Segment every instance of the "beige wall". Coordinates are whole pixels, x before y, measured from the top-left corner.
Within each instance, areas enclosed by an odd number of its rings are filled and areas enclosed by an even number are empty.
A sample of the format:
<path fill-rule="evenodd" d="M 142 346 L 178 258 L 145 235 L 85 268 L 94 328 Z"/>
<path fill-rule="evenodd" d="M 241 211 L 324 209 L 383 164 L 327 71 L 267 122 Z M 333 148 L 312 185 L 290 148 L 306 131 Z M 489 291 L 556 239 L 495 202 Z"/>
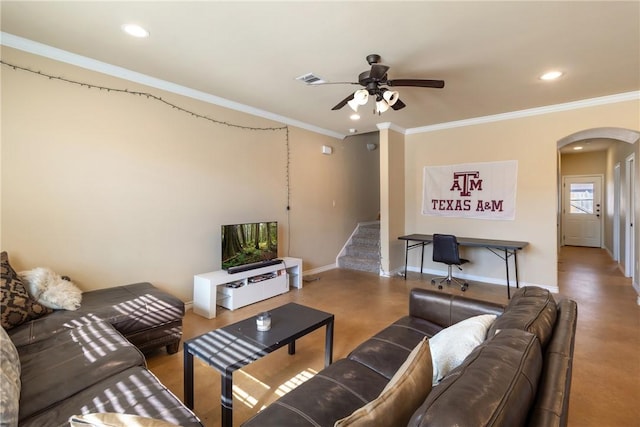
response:
<path fill-rule="evenodd" d="M 381 201 L 381 267 L 384 275 L 390 275 L 404 263 L 403 244 L 396 238 L 404 233 L 404 224 L 405 194 L 402 190 L 405 185 L 405 161 L 404 156 L 405 150 L 404 135 L 388 128 L 380 131 L 381 157 L 380 161 L 381 179 L 380 183 Z"/>
<path fill-rule="evenodd" d="M 607 151 L 596 151 L 594 152 L 562 154 L 561 157 L 561 172 L 563 176 L 568 175 L 605 175 L 607 168 L 607 164 L 606 160 L 607 156 Z"/>
<path fill-rule="evenodd" d="M 149 281 L 189 302 L 192 298 L 192 275 L 220 268 L 220 228 L 222 224 L 276 219 L 279 224 L 279 254 L 304 258 L 304 271 L 334 265 L 336 256 L 358 222 L 374 220 L 379 210 L 378 182 L 379 153 L 366 150 L 366 142 L 377 141 L 377 134 L 339 140 L 296 128 L 289 128 L 289 153 L 285 130 L 255 131 L 226 126 L 192 116 L 145 97 L 88 88 L 2 67 L 2 110 L 1 159 L 2 163 L 1 248 L 7 250 L 17 270 L 45 266 L 71 276 L 84 290 Z M 283 127 L 274 122 L 10 49 L 2 48 L 3 61 L 74 80 L 108 87 L 149 92 L 188 110 L 225 122 L 252 127 Z M 320 152 L 323 144 L 332 146 L 335 152 L 328 157 Z M 287 197 L 287 179 L 291 187 Z"/>
<path fill-rule="evenodd" d="M 520 283 L 557 287 L 557 162 L 557 144 L 560 139 L 583 129 L 611 126 L 639 130 L 640 102 L 630 101 L 470 126 L 406 135 L 406 233 L 425 233 L 444 232 L 466 236 L 529 241 L 529 245 L 519 258 Z M 503 160 L 518 160 L 518 173 L 516 217 L 515 221 L 440 218 L 421 215 L 420 208 L 422 197 L 422 173 L 424 166 Z M 504 281 L 504 263 L 494 255 L 483 249 L 468 249 L 464 252 L 473 262 L 465 267 L 465 274 L 485 280 Z M 425 268 L 443 269 L 430 262 L 431 254 L 429 250 L 425 257 Z M 409 265 L 419 266 L 418 251 L 414 251 Z"/>

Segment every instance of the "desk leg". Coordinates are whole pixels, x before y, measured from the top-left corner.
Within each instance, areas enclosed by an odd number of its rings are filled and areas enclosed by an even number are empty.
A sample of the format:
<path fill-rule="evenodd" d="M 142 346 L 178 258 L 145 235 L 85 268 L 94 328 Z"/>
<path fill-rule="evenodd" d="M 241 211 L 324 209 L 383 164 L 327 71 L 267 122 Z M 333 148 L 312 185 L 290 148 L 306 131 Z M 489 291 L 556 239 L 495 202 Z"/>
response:
<path fill-rule="evenodd" d="M 515 274 L 516 284 L 516 288 L 519 288 L 518 268 L 517 257 L 517 249 L 514 249 L 513 255 L 514 257 Z"/>
<path fill-rule="evenodd" d="M 222 427 L 232 427 L 233 423 L 232 422 L 233 411 L 232 413 L 233 404 L 232 385 L 233 382 L 232 373 L 227 373 L 221 374 L 221 423 Z"/>
<path fill-rule="evenodd" d="M 506 272 L 507 289 L 508 299 L 510 299 L 510 287 L 509 268 L 509 262 L 508 264 L 509 253 L 507 249 L 505 247 L 504 251 L 504 255 Z"/>
<path fill-rule="evenodd" d="M 194 386 L 193 382 L 194 378 L 193 367 L 193 355 L 185 348 L 183 349 L 184 355 L 184 393 L 185 405 L 190 409 L 194 409 Z"/>
<path fill-rule="evenodd" d="M 420 273 L 422 276 L 423 272 L 424 254 L 424 249 L 426 245 L 424 242 L 421 245 L 421 266 Z"/>
<path fill-rule="evenodd" d="M 333 319 L 326 325 L 325 342 L 325 368 L 329 366 L 332 362 L 333 348 L 333 338 L 334 320 Z"/>
<path fill-rule="evenodd" d="M 290 355 L 294 355 L 295 353 L 295 341 L 296 340 L 292 341 L 288 344 L 288 354 Z"/>
<path fill-rule="evenodd" d="M 404 276 L 405 281 L 407 278 L 408 259 L 409 243 L 408 239 L 406 242 L 405 249 L 405 261 Z"/>

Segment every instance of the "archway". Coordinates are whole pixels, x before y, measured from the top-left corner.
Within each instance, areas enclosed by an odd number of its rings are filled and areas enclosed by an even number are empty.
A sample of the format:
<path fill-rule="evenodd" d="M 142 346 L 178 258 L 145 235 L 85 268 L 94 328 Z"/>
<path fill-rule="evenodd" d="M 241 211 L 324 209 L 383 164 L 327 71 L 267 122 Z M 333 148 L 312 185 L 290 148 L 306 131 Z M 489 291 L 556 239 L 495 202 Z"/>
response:
<path fill-rule="evenodd" d="M 610 190 L 604 206 L 603 215 L 607 215 L 608 220 L 604 227 L 607 234 L 609 244 L 603 244 L 604 248 L 615 258 L 622 249 L 618 260 L 621 264 L 621 269 L 625 275 L 632 278 L 632 284 L 637 287 L 638 267 L 636 263 L 637 256 L 640 252 L 640 238 L 637 225 L 640 208 L 639 204 L 640 197 L 639 193 L 637 160 L 640 156 L 639 151 L 640 131 L 611 127 L 603 127 L 583 130 L 564 137 L 557 142 L 558 154 L 558 243 L 560 247 L 563 243 L 562 238 L 563 231 L 561 226 L 562 204 L 562 167 L 560 150 L 570 145 L 587 141 L 608 140 L 616 144 L 615 149 L 607 148 L 607 154 L 605 179 Z M 640 286 L 635 289 L 640 295 Z M 621 218 L 616 218 L 617 214 L 621 214 Z"/>

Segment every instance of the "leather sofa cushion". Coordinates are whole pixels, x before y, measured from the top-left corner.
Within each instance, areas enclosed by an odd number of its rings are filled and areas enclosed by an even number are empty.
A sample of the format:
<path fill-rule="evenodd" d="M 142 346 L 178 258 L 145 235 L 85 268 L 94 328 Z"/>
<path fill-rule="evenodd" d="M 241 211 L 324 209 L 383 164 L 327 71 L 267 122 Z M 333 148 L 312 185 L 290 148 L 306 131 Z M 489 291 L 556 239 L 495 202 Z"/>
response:
<path fill-rule="evenodd" d="M 160 290 L 149 283 L 139 283 L 128 285 L 91 291 L 83 293 L 81 307 L 75 311 L 60 310 L 41 318 L 20 326 L 11 331 L 10 335 L 17 347 L 33 343 L 70 328 L 89 324 L 97 320 L 103 320 L 113 325 L 115 329 L 131 340 L 136 345 L 145 342 L 144 340 L 162 338 L 158 336 L 148 337 L 146 332 L 162 325 L 169 325 L 175 323 L 176 327 L 180 325 L 184 314 L 184 304 L 180 299 Z M 169 327 L 164 329 L 161 333 L 171 333 Z M 182 331 L 178 331 L 175 335 L 179 335 Z"/>
<path fill-rule="evenodd" d="M 554 326 L 556 322 L 557 312 L 557 307 L 552 295 L 547 289 L 536 287 L 524 287 L 515 292 L 504 312 L 494 323 L 488 332 L 489 337 L 494 335 L 498 330 L 509 329 L 519 329 L 527 331 L 537 336 L 541 343 L 543 349 L 545 349 L 548 342 L 553 333 Z"/>
<path fill-rule="evenodd" d="M 423 319 L 432 324 L 439 326 L 439 329 L 448 327 L 463 320 L 477 315 L 490 314 L 501 315 L 504 310 L 504 305 L 496 303 L 472 299 L 467 297 L 443 293 L 428 289 L 415 288 L 411 290 L 409 302 L 409 315 L 414 317 Z"/>
<path fill-rule="evenodd" d="M 533 334 L 519 330 L 503 330 L 475 349 L 459 367 L 454 370 L 439 385 L 435 386 L 423 404 L 417 409 L 408 426 L 449 426 L 468 427 L 503 426 L 508 427 L 525 425 L 528 411 L 535 398 L 538 380 L 542 367 L 543 360 L 539 342 Z"/>
<path fill-rule="evenodd" d="M 311 426 L 332 427 L 337 420 L 345 417 L 376 398 L 388 383 L 388 379 L 363 365 L 348 359 L 340 359 L 323 370 L 307 381 L 301 384 L 293 391 L 286 394 L 242 425 L 246 427 L 282 427 Z"/>
<path fill-rule="evenodd" d="M 425 337 L 430 337 L 441 330 L 441 327 L 422 319 L 405 316 L 381 331 L 354 349 L 346 358 L 362 364 L 390 380 L 419 342 Z"/>
<path fill-rule="evenodd" d="M 103 412 L 117 412 L 143 416 L 163 420 L 184 427 L 202 427 L 196 416 L 181 403 L 175 395 L 159 382 L 153 374 L 142 367 L 131 367 L 73 395 L 45 411 L 21 421 L 20 427 L 53 427 L 68 426 L 68 419 L 73 415 Z"/>
<path fill-rule="evenodd" d="M 19 414 L 21 420 L 46 409 L 50 406 L 67 398 L 90 386 L 108 378 L 133 366 L 145 366 L 145 360 L 140 351 L 119 334 L 108 322 L 96 321 L 73 329 L 67 329 L 38 342 L 18 349 L 20 356 L 22 371 L 21 377 L 22 381 Z"/>
<path fill-rule="evenodd" d="M 431 389 L 432 367 L 432 360 L 428 338 L 424 338 L 412 351 L 409 356 L 377 398 L 355 411 L 351 415 L 336 422 L 334 427 L 369 427 L 373 425 L 380 427 L 395 427 L 399 425 L 405 425 L 411 417 L 415 409 L 427 396 Z"/>

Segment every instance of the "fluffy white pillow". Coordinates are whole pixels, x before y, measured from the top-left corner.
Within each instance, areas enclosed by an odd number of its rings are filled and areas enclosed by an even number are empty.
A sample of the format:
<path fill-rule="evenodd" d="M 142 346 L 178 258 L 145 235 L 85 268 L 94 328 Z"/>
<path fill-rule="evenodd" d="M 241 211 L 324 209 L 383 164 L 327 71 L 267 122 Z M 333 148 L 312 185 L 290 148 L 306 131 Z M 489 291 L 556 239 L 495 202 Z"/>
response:
<path fill-rule="evenodd" d="M 442 330 L 432 337 L 429 341 L 433 364 L 433 385 L 437 384 L 455 368 L 461 364 L 464 360 L 473 350 L 476 347 L 484 341 L 488 330 L 497 317 L 496 315 L 485 314 L 466 319 Z"/>
<path fill-rule="evenodd" d="M 40 267 L 34 269 L 18 273 L 25 285 L 29 294 L 41 304 L 47 307 L 54 309 L 76 310 L 80 307 L 82 296 L 82 291 L 71 282 L 63 278 L 48 268 Z"/>

